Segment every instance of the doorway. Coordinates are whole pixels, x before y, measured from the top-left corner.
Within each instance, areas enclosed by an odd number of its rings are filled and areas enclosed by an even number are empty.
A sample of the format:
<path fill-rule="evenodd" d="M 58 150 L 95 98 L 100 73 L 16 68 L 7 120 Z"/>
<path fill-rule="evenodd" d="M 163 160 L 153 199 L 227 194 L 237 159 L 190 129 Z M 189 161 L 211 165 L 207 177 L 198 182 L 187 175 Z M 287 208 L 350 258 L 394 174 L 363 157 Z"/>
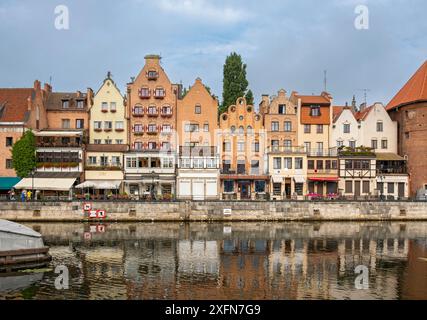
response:
<path fill-rule="evenodd" d="M 251 197 L 251 188 L 250 183 L 244 182 L 242 182 L 240 183 L 239 184 L 240 198 L 246 200 L 250 199 Z"/>
<path fill-rule="evenodd" d="M 286 199 L 290 199 L 291 198 L 292 190 L 291 183 L 291 179 L 286 179 L 285 184 L 285 193 Z"/>
<path fill-rule="evenodd" d="M 398 183 L 398 196 L 400 199 L 405 197 L 405 183 Z"/>
<path fill-rule="evenodd" d="M 356 197 L 360 197 L 361 193 L 361 182 L 359 181 L 355 181 L 355 195 Z"/>

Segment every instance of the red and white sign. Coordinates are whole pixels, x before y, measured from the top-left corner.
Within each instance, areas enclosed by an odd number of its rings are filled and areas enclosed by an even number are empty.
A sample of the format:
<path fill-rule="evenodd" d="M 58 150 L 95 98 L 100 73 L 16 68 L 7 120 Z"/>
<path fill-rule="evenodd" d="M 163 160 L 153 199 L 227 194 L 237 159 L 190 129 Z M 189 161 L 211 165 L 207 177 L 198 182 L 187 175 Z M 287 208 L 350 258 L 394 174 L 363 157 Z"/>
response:
<path fill-rule="evenodd" d="M 83 205 L 83 209 L 84 211 L 88 211 L 92 210 L 92 204 L 90 203 L 84 203 Z"/>
<path fill-rule="evenodd" d="M 100 233 L 105 233 L 105 229 L 106 230 L 104 225 L 98 225 L 97 228 L 97 232 Z"/>
<path fill-rule="evenodd" d="M 84 239 L 87 240 L 91 240 L 92 236 L 90 232 L 85 232 L 84 235 Z"/>
<path fill-rule="evenodd" d="M 94 219 L 98 218 L 98 214 L 97 216 L 98 211 L 96 210 L 90 210 L 89 213 L 89 218 Z"/>
<path fill-rule="evenodd" d="M 97 213 L 97 218 L 100 219 L 105 219 L 106 217 L 106 211 L 104 210 L 98 210 Z"/>

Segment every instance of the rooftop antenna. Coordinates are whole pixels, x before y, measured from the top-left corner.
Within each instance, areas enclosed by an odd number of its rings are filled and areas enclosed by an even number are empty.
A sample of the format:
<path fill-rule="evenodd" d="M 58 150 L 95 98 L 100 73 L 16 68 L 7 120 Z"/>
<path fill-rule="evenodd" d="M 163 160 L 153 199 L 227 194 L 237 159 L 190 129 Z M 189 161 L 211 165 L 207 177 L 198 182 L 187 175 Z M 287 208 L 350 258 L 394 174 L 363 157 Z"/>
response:
<path fill-rule="evenodd" d="M 324 70 L 324 92 L 327 92 L 327 70 Z"/>
<path fill-rule="evenodd" d="M 359 91 L 363 91 L 364 93 L 364 103 L 366 107 L 367 105 L 367 93 L 371 91 L 371 90 L 366 88 L 364 89 L 359 89 Z"/>

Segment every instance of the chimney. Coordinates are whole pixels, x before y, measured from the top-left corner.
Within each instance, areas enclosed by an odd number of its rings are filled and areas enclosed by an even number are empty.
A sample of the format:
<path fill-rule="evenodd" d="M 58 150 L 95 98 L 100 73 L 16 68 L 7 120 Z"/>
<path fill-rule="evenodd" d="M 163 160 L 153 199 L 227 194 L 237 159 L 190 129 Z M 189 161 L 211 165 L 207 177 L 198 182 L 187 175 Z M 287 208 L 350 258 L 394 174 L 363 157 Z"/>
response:
<path fill-rule="evenodd" d="M 159 56 L 161 55 L 150 54 L 145 56 L 146 63 L 151 62 L 155 64 L 160 64 L 161 57 Z"/>
<path fill-rule="evenodd" d="M 52 88 L 51 85 L 50 85 L 47 83 L 45 83 L 44 86 L 44 90 L 46 93 L 50 93 L 52 92 Z"/>

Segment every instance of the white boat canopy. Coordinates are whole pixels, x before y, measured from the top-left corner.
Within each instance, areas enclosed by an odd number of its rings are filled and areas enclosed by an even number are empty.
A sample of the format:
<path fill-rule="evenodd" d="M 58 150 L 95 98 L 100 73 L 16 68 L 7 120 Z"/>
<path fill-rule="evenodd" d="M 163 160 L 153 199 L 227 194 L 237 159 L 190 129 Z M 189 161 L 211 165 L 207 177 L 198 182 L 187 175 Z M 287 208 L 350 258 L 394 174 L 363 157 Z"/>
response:
<path fill-rule="evenodd" d="M 23 178 L 19 183 L 14 186 L 15 189 L 22 190 L 24 189 L 29 190 L 34 189 L 34 190 L 57 191 L 69 191 L 72 187 L 76 180 L 76 178 Z"/>
<path fill-rule="evenodd" d="M 121 184 L 121 181 L 117 180 L 101 181 L 92 180 L 88 180 L 83 183 L 76 186 L 77 189 L 93 188 L 99 190 L 112 190 L 119 189 Z"/>

